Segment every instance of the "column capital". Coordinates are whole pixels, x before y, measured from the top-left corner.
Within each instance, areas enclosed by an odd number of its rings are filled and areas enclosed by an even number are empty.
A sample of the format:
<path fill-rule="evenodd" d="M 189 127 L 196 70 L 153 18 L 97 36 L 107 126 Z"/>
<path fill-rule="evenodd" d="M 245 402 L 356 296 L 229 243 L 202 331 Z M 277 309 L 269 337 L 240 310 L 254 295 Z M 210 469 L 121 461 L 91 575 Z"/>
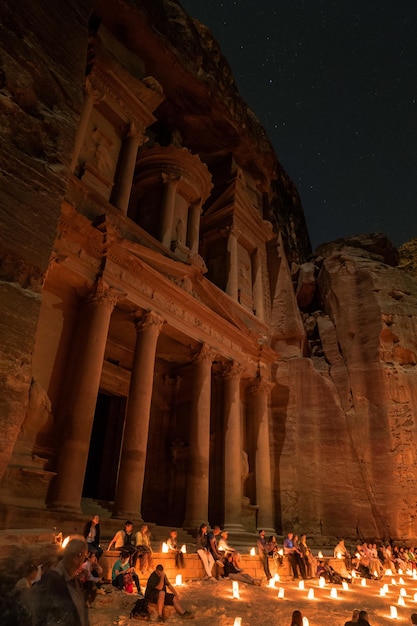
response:
<path fill-rule="evenodd" d="M 137 333 L 141 332 L 149 328 L 156 328 L 159 333 L 165 322 L 162 316 L 157 313 L 153 311 L 149 311 L 145 312 L 141 311 L 137 311 L 134 316 L 133 321 Z"/>
<path fill-rule="evenodd" d="M 193 361 L 196 362 L 202 361 L 208 363 L 212 363 L 216 354 L 216 353 L 207 343 L 202 343 L 198 350 L 195 353 L 193 357 Z"/>
<path fill-rule="evenodd" d="M 237 241 L 242 233 L 242 232 L 236 225 L 232 224 L 220 229 L 220 234 L 224 237 L 234 236 Z"/>
<path fill-rule="evenodd" d="M 253 394 L 257 394 L 262 392 L 267 394 L 271 390 L 274 384 L 269 377 L 264 376 L 260 376 L 253 380 L 250 386 L 250 389 Z"/>
<path fill-rule="evenodd" d="M 96 282 L 91 293 L 87 296 L 88 303 L 95 306 L 99 305 L 103 305 L 112 311 L 119 300 L 124 298 L 127 294 L 122 292 L 106 283 L 101 277 Z"/>
<path fill-rule="evenodd" d="M 97 87 L 93 86 L 88 77 L 84 86 L 84 94 L 86 99 L 90 98 L 95 106 L 97 104 L 104 99 L 105 95 L 103 90 L 98 89 Z"/>
<path fill-rule="evenodd" d="M 144 145 L 148 141 L 148 137 L 146 137 L 145 132 L 145 127 L 138 127 L 134 122 L 130 122 L 125 137 L 132 139 L 136 141 L 138 145 L 138 147 Z"/>
<path fill-rule="evenodd" d="M 180 181 L 182 177 L 179 175 L 174 174 L 167 172 L 161 172 L 162 180 L 163 184 L 166 185 L 170 184 L 174 186 L 176 186 Z"/>
<path fill-rule="evenodd" d="M 242 366 L 242 365 L 235 361 L 229 361 L 225 366 L 223 372 L 223 377 L 226 378 L 240 378 L 244 370 Z"/>

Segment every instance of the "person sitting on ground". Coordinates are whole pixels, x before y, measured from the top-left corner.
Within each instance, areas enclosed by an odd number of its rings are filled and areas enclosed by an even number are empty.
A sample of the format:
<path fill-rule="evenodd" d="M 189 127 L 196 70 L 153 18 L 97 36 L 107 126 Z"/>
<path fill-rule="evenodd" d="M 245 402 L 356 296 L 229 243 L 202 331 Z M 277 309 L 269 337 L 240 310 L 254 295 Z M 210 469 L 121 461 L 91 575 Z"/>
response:
<path fill-rule="evenodd" d="M 323 577 L 325 578 L 326 571 L 325 568 L 325 564 L 324 560 L 319 560 L 317 565 L 316 574 L 317 577 Z"/>
<path fill-rule="evenodd" d="M 116 561 L 112 569 L 112 585 L 117 588 L 122 592 L 124 592 L 126 583 L 129 584 L 131 579 L 135 584 L 138 595 L 142 596 L 139 579 L 134 569 L 130 564 L 130 556 L 129 552 L 122 550 L 120 554 L 120 558 Z M 129 582 L 125 580 L 129 578 Z"/>
<path fill-rule="evenodd" d="M 166 575 L 162 564 L 158 564 L 155 569 L 151 574 L 148 579 L 145 593 L 145 597 L 149 603 L 155 604 L 157 605 L 158 617 L 157 621 L 162 623 L 165 621 L 163 611 L 164 606 L 173 606 L 178 615 L 185 619 L 194 619 L 194 615 L 190 612 L 184 610 L 180 602 L 176 591 L 169 581 Z"/>
<path fill-rule="evenodd" d="M 231 552 L 226 552 L 224 559 L 224 577 L 241 582 L 258 586 L 261 586 L 261 579 L 254 579 L 253 577 L 237 568 L 235 566 L 233 562 L 233 556 Z"/>
<path fill-rule="evenodd" d="M 346 621 L 344 625 L 345 626 L 356 626 L 359 618 L 360 609 L 354 609 L 352 613 L 352 617 L 351 620 Z"/>
<path fill-rule="evenodd" d="M 99 590 L 104 594 L 104 590 L 101 589 L 104 579 L 102 575 L 103 573 L 103 569 L 98 562 L 96 553 L 90 551 L 87 558 L 82 565 L 82 571 L 84 572 L 83 587 L 84 595 L 87 607 L 90 609 L 94 601 Z"/>
<path fill-rule="evenodd" d="M 268 543 L 265 536 L 265 532 L 262 528 L 261 530 L 259 530 L 257 542 L 258 548 L 258 552 L 261 559 L 265 575 L 268 581 L 272 576 L 269 567 L 268 556 L 269 548 Z"/>
<path fill-rule="evenodd" d="M 196 549 L 197 553 L 203 564 L 205 572 L 205 579 L 216 581 L 212 575 L 212 570 L 214 563 L 214 559 L 209 549 L 208 542 L 207 531 L 208 527 L 206 523 L 201 524 L 197 533 L 196 540 Z"/>
<path fill-rule="evenodd" d="M 177 542 L 177 531 L 173 529 L 170 531 L 170 535 L 166 542 L 168 547 L 169 552 L 174 553 L 175 557 L 175 564 L 177 569 L 181 569 L 184 568 L 184 558 L 183 553 Z"/>
<path fill-rule="evenodd" d="M 134 568 L 136 563 L 137 557 L 137 552 L 136 548 L 134 544 L 133 529 L 133 523 L 129 520 L 125 522 L 124 529 L 117 531 L 113 538 L 110 542 L 106 551 L 110 551 L 113 545 L 115 549 L 123 549 L 124 552 L 128 552 L 132 559 L 132 565 Z"/>
<path fill-rule="evenodd" d="M 303 621 L 302 614 L 299 610 L 295 610 L 292 615 L 291 624 L 290 626 L 303 626 Z"/>
<path fill-rule="evenodd" d="M 52 568 L 45 572 L 40 580 L 32 587 L 30 605 L 34 625 L 58 624 L 62 626 L 88 626 L 88 616 L 81 584 L 79 578 L 81 567 L 88 554 L 86 540 L 81 536 L 73 536 L 64 549 L 62 559 Z"/>
<path fill-rule="evenodd" d="M 368 615 L 367 611 L 363 610 L 362 609 L 359 613 L 359 618 L 357 622 L 357 626 L 370 626 L 370 624 L 368 620 Z"/>
<path fill-rule="evenodd" d="M 137 552 L 140 562 L 140 569 L 142 574 L 146 571 L 152 570 L 153 566 L 152 551 L 150 537 L 150 532 L 147 525 L 145 523 L 136 534 L 135 539 L 135 543 Z"/>
<path fill-rule="evenodd" d="M 100 528 L 99 517 L 96 513 L 84 526 L 83 535 L 87 542 L 89 553 L 94 551 L 97 555 L 97 559 L 100 559 L 103 553 L 102 547 L 101 549 L 100 544 Z"/>
<path fill-rule="evenodd" d="M 239 571 L 241 571 L 240 564 L 241 560 L 241 556 L 239 552 L 238 552 L 228 544 L 228 531 L 224 530 L 220 532 L 220 538 L 218 542 L 218 551 L 221 556 L 221 560 L 222 560 L 224 564 L 224 558 L 227 552 L 232 555 L 232 561 L 235 567 Z"/>

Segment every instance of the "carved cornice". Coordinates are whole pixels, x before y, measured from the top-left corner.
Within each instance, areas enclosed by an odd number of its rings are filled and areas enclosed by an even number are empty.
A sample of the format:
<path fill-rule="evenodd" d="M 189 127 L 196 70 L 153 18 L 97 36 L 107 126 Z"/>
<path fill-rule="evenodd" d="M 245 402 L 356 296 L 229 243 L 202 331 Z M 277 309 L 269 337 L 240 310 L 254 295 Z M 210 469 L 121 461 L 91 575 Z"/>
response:
<path fill-rule="evenodd" d="M 164 174 L 175 178 L 180 177 L 178 185 L 178 192 L 184 191 L 187 198 L 191 203 L 200 200 L 203 204 L 208 197 L 213 186 L 211 180 L 211 175 L 207 167 L 200 159 L 198 155 L 194 155 L 186 148 L 178 148 L 171 145 L 166 147 L 157 146 L 141 150 L 138 155 L 137 166 L 137 176 L 134 181 L 138 183 L 145 181 L 148 178 Z M 190 195 L 190 187 L 192 192 Z"/>

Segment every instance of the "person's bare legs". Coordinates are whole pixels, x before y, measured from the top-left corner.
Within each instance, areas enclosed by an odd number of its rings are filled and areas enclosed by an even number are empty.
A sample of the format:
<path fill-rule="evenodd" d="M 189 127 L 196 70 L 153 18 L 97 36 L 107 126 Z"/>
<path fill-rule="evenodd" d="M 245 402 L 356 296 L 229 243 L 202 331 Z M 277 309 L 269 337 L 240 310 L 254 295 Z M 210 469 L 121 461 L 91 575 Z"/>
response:
<path fill-rule="evenodd" d="M 163 612 L 165 597 L 165 591 L 161 590 L 162 591 L 159 591 L 157 603 L 158 617 L 163 617 Z"/>

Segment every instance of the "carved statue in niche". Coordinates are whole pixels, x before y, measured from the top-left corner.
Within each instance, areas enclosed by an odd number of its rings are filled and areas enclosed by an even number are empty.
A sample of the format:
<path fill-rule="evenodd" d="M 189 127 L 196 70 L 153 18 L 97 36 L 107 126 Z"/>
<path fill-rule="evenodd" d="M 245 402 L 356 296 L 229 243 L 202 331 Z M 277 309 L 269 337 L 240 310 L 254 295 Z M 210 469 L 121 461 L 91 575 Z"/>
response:
<path fill-rule="evenodd" d="M 111 154 L 111 148 L 113 147 L 113 143 L 98 127 L 94 127 L 89 138 L 86 142 L 85 148 L 85 152 L 87 155 L 87 162 L 96 168 L 101 175 L 108 179 L 113 177 L 113 171 L 114 161 Z"/>
<path fill-rule="evenodd" d="M 180 218 L 178 218 L 177 222 L 175 227 L 176 241 L 183 243 L 183 239 L 184 227 L 183 220 Z"/>
<path fill-rule="evenodd" d="M 51 409 L 51 403 L 46 391 L 36 379 L 32 379 L 29 395 L 29 401 L 25 418 L 21 427 L 21 431 L 15 447 L 15 455 L 19 456 L 21 464 L 26 464 L 43 463 L 47 459 L 42 459 L 36 454 L 39 454 L 39 449 L 37 445 L 37 440 L 40 434 L 45 433 L 53 420 L 53 415 Z"/>
<path fill-rule="evenodd" d="M 249 287 L 250 283 L 249 279 L 250 275 L 250 269 L 248 265 L 242 262 L 241 261 L 239 268 L 240 284 L 245 287 Z"/>

